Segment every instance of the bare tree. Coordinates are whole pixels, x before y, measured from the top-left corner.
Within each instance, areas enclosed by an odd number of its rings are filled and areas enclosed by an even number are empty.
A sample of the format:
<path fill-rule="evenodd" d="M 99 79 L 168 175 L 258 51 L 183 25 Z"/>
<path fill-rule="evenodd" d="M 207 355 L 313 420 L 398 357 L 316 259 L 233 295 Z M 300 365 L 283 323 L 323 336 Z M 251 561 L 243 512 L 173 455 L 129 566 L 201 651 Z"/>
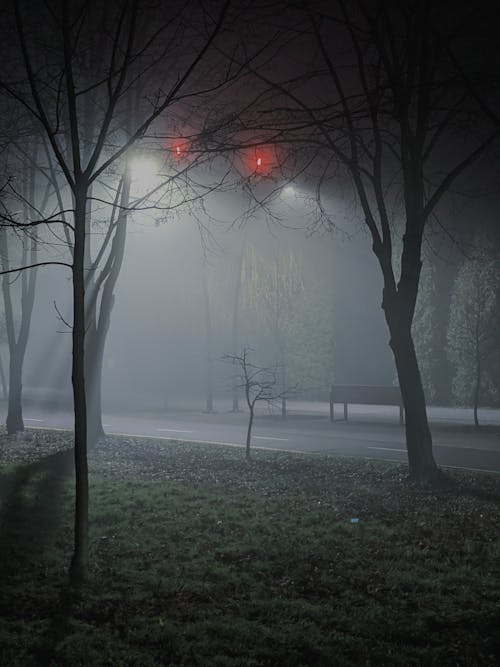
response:
<path fill-rule="evenodd" d="M 229 1 L 219 3 L 212 14 L 207 11 L 203 3 L 189 2 L 174 8 L 135 2 L 100 3 L 89 0 L 76 3 L 63 0 L 55 6 L 13 2 L 3 20 L 4 45 L 16 67 L 12 75 L 1 74 L 0 86 L 20 107 L 28 112 L 44 133 L 54 159 L 70 192 L 70 220 L 66 223 L 71 235 L 72 258 L 70 264 L 73 288 L 72 349 L 72 377 L 75 419 L 75 543 L 70 569 L 70 581 L 78 586 L 86 580 L 88 561 L 88 500 L 86 356 L 88 261 L 88 210 L 98 182 L 111 173 L 113 165 L 121 166 L 132 148 L 172 106 L 222 83 L 224 77 L 204 83 L 198 78 L 198 71 L 220 30 L 227 13 Z M 143 102 L 137 123 L 128 132 L 123 118 L 130 104 L 130 94 L 140 83 L 144 83 Z M 89 53 L 99 53 L 99 60 L 88 66 Z M 11 41 L 10 34 L 15 34 L 17 42 Z"/>
<path fill-rule="evenodd" d="M 11 435 L 24 430 L 24 424 L 22 410 L 22 381 L 24 361 L 28 342 L 35 296 L 39 239 L 37 226 L 30 226 L 36 212 L 45 212 L 51 192 L 47 182 L 44 187 L 36 181 L 39 174 L 37 161 L 40 143 L 39 136 L 27 137 L 27 145 L 23 148 L 16 142 L 12 142 L 12 148 L 20 154 L 17 158 L 29 155 L 29 160 L 24 160 L 20 167 L 17 181 L 21 182 L 20 192 L 11 185 L 4 194 L 0 216 L 0 265 L 3 273 L 2 282 L 2 289 L 5 313 L 5 328 L 9 351 L 8 402 L 8 409 L 6 421 L 7 433 Z M 10 272 L 13 255 L 16 266 L 31 266 L 27 270 L 14 274 Z M 18 215 L 13 219 L 7 200 L 19 210 Z M 15 307 L 13 300 L 18 296 L 19 308 Z M 16 221 L 22 226 L 16 228 Z M 6 168 L 15 169 L 11 164 Z"/>
<path fill-rule="evenodd" d="M 301 50 L 309 56 L 291 68 L 268 68 L 268 56 L 246 69 L 254 78 L 257 94 L 240 109 L 239 119 L 245 135 L 236 127 L 232 145 L 244 145 L 253 127 L 253 143 L 274 143 L 283 147 L 283 170 L 286 161 L 295 169 L 308 163 L 315 179 L 319 207 L 325 221 L 332 220 L 323 194 L 339 180 L 349 179 L 383 277 L 382 306 L 390 334 L 390 340 L 406 415 L 406 437 L 410 477 L 418 483 L 438 483 L 442 476 L 435 463 L 420 372 L 411 331 L 420 277 L 422 244 L 426 227 L 437 213 L 440 202 L 460 176 L 483 155 L 499 131 L 477 125 L 471 133 L 471 118 L 478 110 L 445 47 L 443 32 L 453 33 L 463 16 L 443 14 L 441 6 L 421 0 L 398 4 L 363 0 L 326 2 L 321 0 L 297 3 L 289 11 L 276 40 L 275 53 L 289 54 Z M 402 236 L 400 257 L 395 256 L 398 238 Z"/>
<path fill-rule="evenodd" d="M 27 346 L 31 321 L 31 316 L 34 303 L 37 266 L 21 273 L 20 284 L 21 295 L 20 322 L 16 328 L 16 315 L 12 301 L 13 279 L 10 274 L 4 273 L 2 277 L 2 288 L 5 311 L 5 318 L 7 338 L 9 349 L 8 409 L 6 421 L 7 433 L 11 435 L 24 430 L 24 424 L 22 412 L 22 378 L 23 364 Z M 35 236 L 30 239 L 13 239 L 21 243 L 23 259 L 21 266 L 29 263 L 35 265 L 37 241 Z M 9 229 L 0 226 L 0 258 L 2 270 L 9 271 L 10 267 L 9 256 Z"/>
<path fill-rule="evenodd" d="M 275 401 L 283 399 L 289 392 L 282 388 L 279 373 L 279 365 L 267 366 L 258 365 L 250 361 L 249 356 L 253 350 L 250 348 L 243 348 L 242 353 L 235 355 L 224 355 L 223 359 L 239 366 L 240 370 L 239 382 L 239 387 L 244 390 L 245 397 L 249 411 L 249 419 L 247 429 L 245 452 L 246 459 L 250 461 L 251 455 L 251 436 L 255 413 L 255 407 L 258 402 L 265 402 L 270 405 Z"/>

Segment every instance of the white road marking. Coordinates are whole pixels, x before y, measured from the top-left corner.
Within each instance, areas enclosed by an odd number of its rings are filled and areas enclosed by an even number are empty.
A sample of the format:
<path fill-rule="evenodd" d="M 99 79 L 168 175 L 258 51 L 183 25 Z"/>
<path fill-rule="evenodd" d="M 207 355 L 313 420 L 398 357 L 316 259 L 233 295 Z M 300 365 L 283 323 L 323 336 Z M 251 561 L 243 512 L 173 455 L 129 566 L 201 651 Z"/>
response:
<path fill-rule="evenodd" d="M 175 429 L 163 428 L 157 428 L 156 431 L 161 432 L 168 432 L 187 433 L 191 433 L 194 431 L 190 430 Z"/>
<path fill-rule="evenodd" d="M 28 418 L 24 418 L 24 421 L 39 422 L 45 422 L 45 419 Z"/>
<path fill-rule="evenodd" d="M 402 452 L 406 453 L 408 451 L 405 449 L 401 449 L 385 447 L 370 446 L 366 446 L 366 448 L 370 449 L 386 451 L 397 452 Z"/>
<path fill-rule="evenodd" d="M 454 449 L 465 449 L 475 451 L 497 451 L 491 448 L 464 446 L 458 446 L 453 444 L 441 443 L 433 441 L 433 447 L 449 448 Z"/>
<path fill-rule="evenodd" d="M 283 441 L 287 441 L 290 439 L 286 438 L 277 437 L 267 436 L 258 436 L 257 435 L 253 436 L 254 439 L 269 440 Z"/>
<path fill-rule="evenodd" d="M 487 473 L 500 474 L 500 470 L 482 469 L 483 468 L 468 467 L 456 466 L 444 464 L 440 467 L 444 467 L 454 469 L 465 470 L 483 472 Z"/>

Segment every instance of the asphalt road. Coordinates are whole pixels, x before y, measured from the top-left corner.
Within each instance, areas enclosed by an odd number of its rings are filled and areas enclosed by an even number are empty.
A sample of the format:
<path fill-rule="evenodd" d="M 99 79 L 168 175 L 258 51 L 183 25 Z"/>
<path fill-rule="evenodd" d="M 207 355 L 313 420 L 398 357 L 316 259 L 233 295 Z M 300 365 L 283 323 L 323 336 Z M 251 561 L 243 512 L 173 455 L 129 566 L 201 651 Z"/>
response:
<path fill-rule="evenodd" d="M 291 402 L 288 417 L 284 421 L 280 416 L 261 409 L 255 419 L 252 440 L 254 448 L 280 449 L 289 451 L 354 456 L 403 462 L 407 460 L 404 427 L 399 425 L 397 409 L 371 406 L 350 406 L 349 421 L 329 421 L 327 404 Z M 242 446 L 245 441 L 248 413 L 229 413 L 229 405 L 218 405 L 220 411 L 208 414 L 192 406 L 174 409 L 164 413 L 104 414 L 104 423 L 106 432 L 208 443 L 219 443 Z M 483 410 L 480 417 L 484 424 L 479 430 L 472 425 L 470 411 L 447 408 L 429 408 L 429 418 L 433 437 L 435 457 L 439 465 L 448 467 L 500 473 L 500 410 Z M 52 428 L 73 428 L 73 414 L 68 411 L 53 411 L 33 405 L 25 409 L 25 426 Z"/>

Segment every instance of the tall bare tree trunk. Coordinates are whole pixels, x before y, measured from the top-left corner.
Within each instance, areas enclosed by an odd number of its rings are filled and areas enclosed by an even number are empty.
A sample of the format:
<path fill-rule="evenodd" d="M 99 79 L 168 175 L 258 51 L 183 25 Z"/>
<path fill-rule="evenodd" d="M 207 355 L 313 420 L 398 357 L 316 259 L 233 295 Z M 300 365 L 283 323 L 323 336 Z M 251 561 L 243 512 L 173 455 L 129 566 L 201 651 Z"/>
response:
<path fill-rule="evenodd" d="M 104 434 L 101 413 L 101 366 L 102 362 L 101 345 L 101 338 L 99 334 L 98 325 L 99 312 L 98 301 L 99 284 L 96 275 L 97 267 L 92 265 L 91 240 L 91 232 L 92 212 L 89 197 L 87 197 L 85 224 L 85 323 L 86 330 L 85 337 L 85 384 L 87 407 L 87 446 L 92 447 Z M 87 113 L 85 119 L 86 131 L 87 135 L 91 134 L 88 128 L 94 114 Z"/>
<path fill-rule="evenodd" d="M 130 197 L 130 176 L 128 172 L 124 176 L 120 199 L 120 212 L 116 223 L 116 227 L 108 259 L 100 272 L 98 279 L 90 282 L 91 288 L 94 292 L 87 301 L 88 305 L 87 309 L 92 319 L 92 326 L 88 329 L 86 339 L 86 378 L 88 410 L 88 438 L 89 446 L 93 446 L 104 434 L 104 430 L 102 422 L 102 375 L 105 346 L 115 299 L 114 291 L 124 258 L 127 227 L 128 209 Z M 98 309 L 96 305 L 97 292 L 102 285 L 102 294 Z"/>
<path fill-rule="evenodd" d="M 10 275 L 5 273 L 2 278 L 2 287 L 5 310 L 6 327 L 9 349 L 9 375 L 8 410 L 6 424 L 8 434 L 12 435 L 19 431 L 24 431 L 24 423 L 22 413 L 22 377 L 24 361 L 29 335 L 32 314 L 34 303 L 37 269 L 33 268 L 23 272 L 21 279 L 21 306 L 19 330 L 17 335 L 11 294 Z M 7 232 L 4 227 L 0 232 L 0 250 L 2 269 L 9 270 L 9 253 Z M 24 240 L 22 265 L 27 265 L 29 255 L 29 263 L 32 264 L 36 262 L 37 240 L 35 232 L 30 240 L 30 246 L 29 254 Z"/>
<path fill-rule="evenodd" d="M 386 258 L 384 254 L 379 255 L 385 279 L 383 303 L 383 308 L 390 335 L 390 344 L 394 357 L 405 414 L 405 425 L 410 479 L 420 484 L 432 484 L 441 479 L 442 475 L 436 465 L 432 450 L 432 437 L 428 422 L 425 397 L 411 329 L 421 267 L 418 238 L 410 239 L 407 235 L 406 239 L 400 280 L 397 291 L 392 279 L 392 271 L 385 262 Z"/>
<path fill-rule="evenodd" d="M 248 402 L 250 414 L 247 429 L 246 441 L 245 456 L 248 461 L 251 457 L 251 437 L 252 429 L 254 418 L 254 405 L 250 402 Z"/>
<path fill-rule="evenodd" d="M 9 365 L 9 381 L 8 404 L 8 409 L 6 421 L 7 435 L 13 435 L 17 432 L 24 431 L 24 424 L 22 410 L 22 360 L 18 344 L 11 351 Z"/>
<path fill-rule="evenodd" d="M 3 362 L 1 356 L 0 357 L 0 381 L 2 389 L 2 395 L 5 400 L 8 396 L 7 384 L 5 374 Z"/>
<path fill-rule="evenodd" d="M 402 326 L 390 325 L 391 334 L 390 345 L 393 352 L 405 414 L 405 425 L 410 479 L 420 483 L 432 483 L 440 478 L 440 474 L 434 459 L 432 449 L 432 438 L 427 418 L 425 398 L 413 340 L 410 331 Z"/>
<path fill-rule="evenodd" d="M 85 379 L 86 385 L 87 407 L 87 428 L 88 444 L 89 448 L 95 445 L 104 435 L 104 430 L 102 422 L 102 369 L 105 340 L 105 336 L 101 336 L 97 328 L 86 331 Z"/>
<path fill-rule="evenodd" d="M 74 447 L 75 479 L 74 548 L 70 566 L 70 583 L 76 587 L 81 586 L 87 578 L 88 562 L 88 505 L 89 499 L 87 449 L 87 414 L 85 380 L 85 222 L 88 185 L 82 176 L 75 186 L 74 193 L 75 216 L 73 267 L 73 321 L 72 342 L 73 346 L 72 369 L 72 379 L 74 403 L 74 428 L 75 432 Z"/>
<path fill-rule="evenodd" d="M 24 431 L 24 427 L 21 402 L 22 382 L 21 378 L 22 370 L 22 366 L 19 362 L 19 349 L 16 335 L 11 293 L 10 282 L 10 275 L 5 273 L 2 277 L 2 286 L 5 314 L 6 327 L 9 350 L 9 370 L 8 409 L 6 421 L 7 435 L 13 435 L 18 431 Z M 6 228 L 0 228 L 0 256 L 3 270 L 9 270 L 10 266 L 7 233 Z"/>

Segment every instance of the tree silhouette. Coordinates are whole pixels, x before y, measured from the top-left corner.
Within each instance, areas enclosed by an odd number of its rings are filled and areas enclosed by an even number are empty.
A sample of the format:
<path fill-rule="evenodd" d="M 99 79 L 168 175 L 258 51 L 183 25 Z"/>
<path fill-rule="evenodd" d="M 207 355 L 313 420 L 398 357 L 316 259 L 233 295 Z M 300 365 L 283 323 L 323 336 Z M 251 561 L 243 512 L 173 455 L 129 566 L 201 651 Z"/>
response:
<path fill-rule="evenodd" d="M 294 70 L 284 65 L 269 68 L 269 52 L 247 70 L 256 90 L 253 100 L 240 107 L 239 119 L 244 131 L 236 127 L 232 141 L 244 145 L 251 130 L 254 143 L 277 144 L 282 150 L 281 171 L 307 171 L 315 182 L 319 209 L 328 225 L 335 216 L 324 201 L 328 186 L 333 192 L 335 180 L 345 188 L 349 180 L 383 278 L 382 303 L 406 415 L 405 425 L 410 477 L 419 484 L 438 483 L 443 478 L 434 460 L 421 376 L 411 330 L 419 286 L 423 237 L 426 227 L 435 214 L 442 199 L 463 173 L 486 152 L 499 131 L 477 123 L 475 134 L 462 135 L 482 113 L 445 45 L 465 17 L 459 10 L 450 17 L 442 6 L 418 0 L 405 3 L 367 2 L 363 0 L 326 2 L 300 2 L 289 8 L 286 19 L 280 23 L 273 52 L 285 58 L 302 51 L 308 56 L 294 61 Z M 398 241 L 402 252 L 395 262 Z"/>
<path fill-rule="evenodd" d="M 239 355 L 232 354 L 224 355 L 222 359 L 238 366 L 240 370 L 239 381 L 239 387 L 243 390 L 249 411 L 249 419 L 247 429 L 245 449 L 245 456 L 248 461 L 251 457 L 251 438 L 255 412 L 255 407 L 258 402 L 265 402 L 269 404 L 277 400 L 281 400 L 289 394 L 289 390 L 282 388 L 279 375 L 280 369 L 279 365 L 268 366 L 258 365 L 250 360 L 250 353 L 254 351 L 250 348 L 244 348 Z"/>
<path fill-rule="evenodd" d="M 132 149 L 172 107 L 226 81 L 227 71 L 218 78 L 214 72 L 209 82 L 201 80 L 197 74 L 225 19 L 229 3 L 221 1 L 210 14 L 203 3 L 187 2 L 179 9 L 139 1 L 104 3 L 87 0 L 79 3 L 62 2 L 56 7 L 20 2 L 13 3 L 4 11 L 2 25 L 2 44 L 4 63 L 12 63 L 12 67 L 4 67 L 0 80 L 0 87 L 21 110 L 28 113 L 45 137 L 53 160 L 69 193 L 61 215 L 70 238 L 71 262 L 63 263 L 70 268 L 73 287 L 72 348 L 72 376 L 75 423 L 75 543 L 70 569 L 70 581 L 77 586 L 86 580 L 88 565 L 88 419 L 86 387 L 86 342 L 89 275 L 88 239 L 89 209 L 101 180 L 113 175 L 113 169 L 125 173 L 124 164 Z M 130 118 L 130 110 L 139 89 L 142 102 L 135 118 Z"/>

